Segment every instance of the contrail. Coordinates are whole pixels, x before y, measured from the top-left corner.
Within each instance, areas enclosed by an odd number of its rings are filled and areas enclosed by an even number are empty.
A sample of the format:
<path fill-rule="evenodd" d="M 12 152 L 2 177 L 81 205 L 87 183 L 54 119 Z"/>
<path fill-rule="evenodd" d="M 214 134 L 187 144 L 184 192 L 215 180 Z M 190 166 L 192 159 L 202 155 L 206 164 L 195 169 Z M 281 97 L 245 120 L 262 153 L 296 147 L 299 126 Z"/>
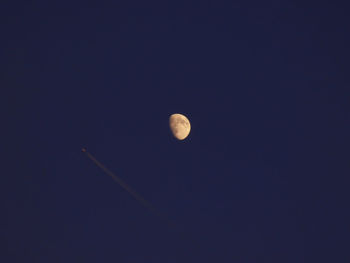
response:
<path fill-rule="evenodd" d="M 161 213 L 156 209 L 146 200 L 134 190 L 129 186 L 119 177 L 109 170 L 84 148 L 82 148 L 82 152 L 86 154 L 88 158 L 92 160 L 96 165 L 108 175 L 124 189 L 139 202 L 146 208 L 159 217 L 163 220 L 167 222 L 169 226 L 174 227 L 175 227 L 175 224 L 168 219 Z"/>
<path fill-rule="evenodd" d="M 193 255 L 193 248 L 201 252 L 201 247 L 196 239 L 187 233 L 182 229 L 166 216 L 154 207 L 146 200 L 134 190 L 129 186 L 119 177 L 109 170 L 84 148 L 82 148 L 82 152 L 86 154 L 88 158 L 94 162 L 98 167 L 108 175 L 124 189 L 139 202 L 147 209 L 156 215 L 164 222 L 173 230 L 177 230 L 176 232 L 182 240 L 190 245 L 188 253 Z"/>

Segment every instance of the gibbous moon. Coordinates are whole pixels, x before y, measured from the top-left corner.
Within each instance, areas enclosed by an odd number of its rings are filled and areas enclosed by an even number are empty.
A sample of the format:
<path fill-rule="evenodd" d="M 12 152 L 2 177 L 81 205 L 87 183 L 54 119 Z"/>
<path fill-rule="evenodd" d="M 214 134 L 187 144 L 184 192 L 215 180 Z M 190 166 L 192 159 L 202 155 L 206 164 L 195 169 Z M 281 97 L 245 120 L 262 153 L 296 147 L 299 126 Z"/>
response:
<path fill-rule="evenodd" d="M 169 119 L 169 125 L 172 132 L 175 138 L 176 138 L 179 140 L 183 140 L 189 135 L 191 128 L 190 122 L 189 121 L 187 117 L 181 114 L 172 114 Z"/>

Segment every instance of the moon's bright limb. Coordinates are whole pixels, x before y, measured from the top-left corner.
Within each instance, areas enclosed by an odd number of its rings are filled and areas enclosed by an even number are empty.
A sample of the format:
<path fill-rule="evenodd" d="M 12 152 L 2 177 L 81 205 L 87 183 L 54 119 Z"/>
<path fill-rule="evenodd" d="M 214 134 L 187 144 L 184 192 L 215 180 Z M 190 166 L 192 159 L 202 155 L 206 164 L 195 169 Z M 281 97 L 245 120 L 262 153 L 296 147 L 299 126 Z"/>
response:
<path fill-rule="evenodd" d="M 170 128 L 175 138 L 176 138 L 179 140 L 183 140 L 189 135 L 191 128 L 190 122 L 189 121 L 187 117 L 181 114 L 177 114 L 176 112 L 176 114 L 172 114 L 169 119 L 169 122 Z"/>

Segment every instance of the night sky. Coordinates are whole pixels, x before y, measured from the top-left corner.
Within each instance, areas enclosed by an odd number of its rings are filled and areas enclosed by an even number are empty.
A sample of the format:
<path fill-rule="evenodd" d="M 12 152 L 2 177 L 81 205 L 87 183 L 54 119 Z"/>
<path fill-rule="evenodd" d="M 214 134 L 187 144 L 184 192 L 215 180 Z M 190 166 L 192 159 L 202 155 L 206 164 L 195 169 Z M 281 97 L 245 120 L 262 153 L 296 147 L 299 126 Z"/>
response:
<path fill-rule="evenodd" d="M 0 235 L 0 262 L 68 263 L 81 262 L 159 263 L 312 262 L 350 262 L 350 218 L 348 185 L 350 172 L 350 79 L 349 75 L 350 19 L 346 2 L 298 1 L 158 1 L 10 1 L 0 7 L 1 47 L 0 51 L 1 79 L 2 151 L 1 194 L 2 204 Z M 81 151 L 83 147 L 177 225 L 172 226 L 142 205 L 101 170 Z M 172 135 L 168 125 L 169 115 L 180 112 L 191 120 L 192 131 L 187 139 L 178 142 Z"/>

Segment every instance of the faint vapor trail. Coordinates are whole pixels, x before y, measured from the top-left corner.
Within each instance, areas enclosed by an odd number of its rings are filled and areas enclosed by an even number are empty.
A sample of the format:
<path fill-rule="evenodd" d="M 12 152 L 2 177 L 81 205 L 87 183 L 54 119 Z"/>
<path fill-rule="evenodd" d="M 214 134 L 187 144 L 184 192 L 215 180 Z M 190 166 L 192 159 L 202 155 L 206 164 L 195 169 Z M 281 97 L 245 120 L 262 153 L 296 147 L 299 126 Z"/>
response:
<path fill-rule="evenodd" d="M 154 213 L 163 220 L 167 222 L 169 226 L 173 227 L 176 225 L 168 219 L 161 213 L 156 209 L 146 200 L 141 196 L 134 190 L 129 186 L 120 178 L 108 169 L 93 156 L 84 148 L 82 148 L 82 152 L 86 154 L 88 158 L 92 160 L 96 165 L 108 175 L 131 195 L 145 207 L 149 210 Z"/>
<path fill-rule="evenodd" d="M 191 247 L 188 247 L 188 254 L 193 254 L 194 250 L 201 251 L 201 247 L 196 239 L 195 239 L 190 235 L 180 228 L 173 222 L 155 208 L 146 200 L 134 190 L 130 187 L 120 178 L 108 169 L 93 156 L 84 148 L 82 148 L 82 152 L 86 154 L 89 159 L 93 161 L 96 165 L 108 175 L 131 195 L 138 201 L 146 208 L 156 215 L 163 221 L 173 230 L 177 232 L 179 238 L 181 238 L 183 242 L 187 243 Z"/>

